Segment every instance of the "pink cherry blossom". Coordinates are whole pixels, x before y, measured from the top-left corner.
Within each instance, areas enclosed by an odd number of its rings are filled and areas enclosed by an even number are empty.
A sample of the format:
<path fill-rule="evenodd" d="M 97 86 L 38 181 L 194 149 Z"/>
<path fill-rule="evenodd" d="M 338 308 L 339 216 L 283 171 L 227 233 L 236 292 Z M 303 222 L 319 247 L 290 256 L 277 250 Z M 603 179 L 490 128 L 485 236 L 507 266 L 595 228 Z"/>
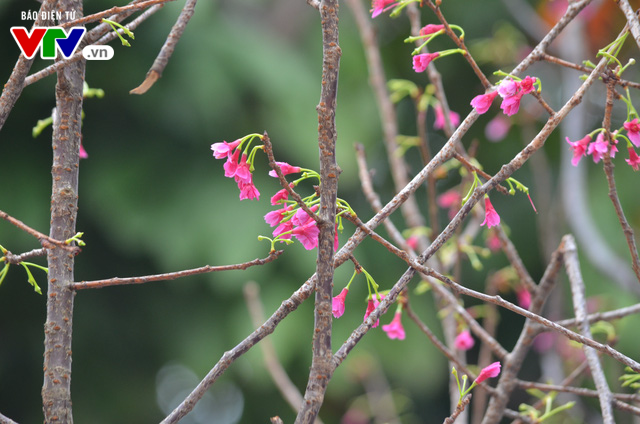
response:
<path fill-rule="evenodd" d="M 464 351 L 471 349 L 475 344 L 475 342 L 469 330 L 464 330 L 457 335 L 454 342 L 455 347 L 459 350 Z"/>
<path fill-rule="evenodd" d="M 414 250 L 416 250 L 418 247 L 418 237 L 414 235 L 412 235 L 406 239 L 407 246 Z"/>
<path fill-rule="evenodd" d="M 440 194 L 437 198 L 436 202 L 441 208 L 459 207 L 461 202 L 462 198 L 461 194 L 455 190 L 450 190 Z"/>
<path fill-rule="evenodd" d="M 536 78 L 534 77 L 527 76 L 520 82 L 520 86 L 523 92 L 523 94 L 527 94 L 531 93 L 534 89 L 534 83 L 536 82 Z"/>
<path fill-rule="evenodd" d="M 480 373 L 474 382 L 475 384 L 479 384 L 489 378 L 493 378 L 499 375 L 501 367 L 500 362 L 495 362 L 482 369 Z"/>
<path fill-rule="evenodd" d="M 238 165 L 238 161 L 240 153 L 240 150 L 236 150 L 233 154 L 228 156 L 226 161 L 223 167 L 225 171 L 225 177 L 234 178 Z"/>
<path fill-rule="evenodd" d="M 387 10 L 395 6 L 396 2 L 396 0 L 373 0 L 372 5 L 372 18 L 376 17 Z"/>
<path fill-rule="evenodd" d="M 422 36 L 424 36 L 432 34 L 444 29 L 444 25 L 440 24 L 429 24 L 420 29 L 419 34 Z"/>
<path fill-rule="evenodd" d="M 428 53 L 420 54 L 413 56 L 413 68 L 417 73 L 425 71 L 427 67 L 431 62 L 440 55 L 439 51 L 434 53 Z"/>
<path fill-rule="evenodd" d="M 633 148 L 628 146 L 629 158 L 624 160 L 632 167 L 634 171 L 638 171 L 640 168 L 640 158 Z"/>
<path fill-rule="evenodd" d="M 505 115 L 511 116 L 517 113 L 519 109 L 521 99 L 524 93 L 521 91 L 514 95 L 509 97 L 504 98 L 500 107 Z"/>
<path fill-rule="evenodd" d="M 490 201 L 489 197 L 485 197 L 485 220 L 481 224 L 481 226 L 487 225 L 488 228 L 499 225 L 500 223 L 500 217 L 494 208 Z"/>
<path fill-rule="evenodd" d="M 277 237 L 281 235 L 280 239 L 286 239 L 290 240 L 292 237 L 291 233 L 290 233 L 293 229 L 293 224 L 290 219 L 289 221 L 282 222 L 272 233 L 274 237 Z M 283 234 L 283 233 L 287 233 L 288 234 Z"/>
<path fill-rule="evenodd" d="M 287 207 L 274 211 L 267 213 L 264 217 L 266 223 L 273 227 L 279 225 L 284 217 L 285 213 L 291 210 L 293 206 L 287 206 Z"/>
<path fill-rule="evenodd" d="M 627 135 L 630 140 L 636 147 L 640 147 L 640 124 L 638 118 L 634 118 L 634 119 L 623 124 L 625 130 L 627 130 Z"/>
<path fill-rule="evenodd" d="M 490 121 L 485 128 L 485 135 L 489 141 L 496 142 L 500 141 L 505 138 L 508 133 L 511 126 L 511 121 L 507 118 L 502 115 L 497 115 Z"/>
<path fill-rule="evenodd" d="M 499 94 L 503 99 L 514 96 L 517 92 L 519 88 L 519 83 L 511 79 L 504 79 L 499 85 L 497 90 Z"/>
<path fill-rule="evenodd" d="M 577 166 L 582 156 L 586 155 L 587 147 L 591 141 L 591 137 L 592 136 L 588 135 L 583 138 L 575 142 L 571 142 L 567 136 L 566 141 L 571 147 L 573 151 L 573 157 L 571 162 L 573 166 Z"/>
<path fill-rule="evenodd" d="M 288 192 L 286 189 L 282 189 L 275 193 L 275 195 L 271 197 L 271 205 L 276 205 L 281 200 L 287 200 L 288 198 Z"/>
<path fill-rule="evenodd" d="M 296 166 L 293 166 L 285 162 L 276 162 L 276 163 L 280 168 L 281 171 L 283 175 L 287 175 L 293 173 L 297 173 L 301 172 L 301 168 Z M 277 174 L 275 170 L 271 170 L 270 172 L 269 170 L 269 176 L 277 178 Z"/>
<path fill-rule="evenodd" d="M 388 337 L 393 340 L 393 339 L 404 340 L 406 336 L 401 320 L 401 311 L 396 312 L 392 321 L 388 324 L 382 326 L 383 331 L 386 332 Z"/>
<path fill-rule="evenodd" d="M 435 115 L 434 129 L 438 130 L 445 128 L 445 118 L 444 113 L 442 108 L 439 104 L 434 107 Z M 454 129 L 459 125 L 460 121 L 460 116 L 457 112 L 450 111 L 449 117 L 451 122 L 451 124 Z"/>
<path fill-rule="evenodd" d="M 369 299 L 368 302 L 366 311 L 364 317 L 363 321 L 366 321 L 370 314 L 372 313 L 379 303 L 376 299 L 375 303 L 373 299 Z M 372 326 L 372 328 L 376 328 L 379 324 L 379 318 Z"/>
<path fill-rule="evenodd" d="M 332 311 L 335 318 L 340 318 L 343 314 L 345 310 L 345 298 L 348 293 L 349 289 L 345 287 L 338 296 L 333 297 L 332 302 Z"/>
<path fill-rule="evenodd" d="M 82 159 L 86 159 L 89 157 L 81 142 L 79 149 L 79 158 Z"/>
<path fill-rule="evenodd" d="M 316 224 L 316 222 L 310 219 L 305 225 L 300 226 L 293 228 L 292 235 L 298 239 L 303 245 L 306 250 L 311 250 L 318 246 L 318 240 L 319 230 Z"/>
<path fill-rule="evenodd" d="M 243 154 L 241 159 L 236 168 L 234 176 L 236 182 L 239 183 L 239 188 L 241 183 L 248 184 L 252 183 L 252 175 L 250 169 L 250 165 L 247 161 L 247 155 Z"/>
<path fill-rule="evenodd" d="M 529 309 L 529 308 L 531 301 L 531 293 L 524 286 L 520 286 L 516 291 L 516 295 L 518 302 L 519 306 L 525 309 Z"/>
<path fill-rule="evenodd" d="M 308 221 L 313 219 L 306 211 L 301 208 L 299 208 L 296 212 L 291 220 L 293 224 L 297 226 L 301 226 L 305 225 Z M 315 205 L 310 208 L 313 212 L 317 211 L 319 207 L 318 205 Z"/>
<path fill-rule="evenodd" d="M 485 244 L 492 252 L 496 252 L 500 250 L 502 246 L 502 242 L 498 236 L 495 232 L 492 232 L 490 236 L 486 239 Z"/>
<path fill-rule="evenodd" d="M 241 140 L 239 139 L 231 143 L 224 141 L 220 143 L 215 143 L 211 145 L 211 149 L 215 158 L 218 159 L 223 159 L 231 155 L 233 150 L 239 145 Z"/>
<path fill-rule="evenodd" d="M 592 156 L 594 162 L 597 163 L 600 161 L 609 150 L 609 143 L 605 138 L 603 133 L 599 133 L 597 137 L 596 136 L 596 141 L 588 145 L 587 154 Z"/>
<path fill-rule="evenodd" d="M 252 182 L 248 183 L 239 182 L 240 193 L 239 197 L 241 201 L 247 199 L 251 200 L 254 199 L 259 200 L 260 193 Z"/>
<path fill-rule="evenodd" d="M 478 114 L 483 114 L 487 112 L 496 96 L 498 95 L 498 91 L 494 91 L 486 94 L 479 95 L 473 98 L 471 102 L 470 101 L 471 106 L 475 108 Z"/>

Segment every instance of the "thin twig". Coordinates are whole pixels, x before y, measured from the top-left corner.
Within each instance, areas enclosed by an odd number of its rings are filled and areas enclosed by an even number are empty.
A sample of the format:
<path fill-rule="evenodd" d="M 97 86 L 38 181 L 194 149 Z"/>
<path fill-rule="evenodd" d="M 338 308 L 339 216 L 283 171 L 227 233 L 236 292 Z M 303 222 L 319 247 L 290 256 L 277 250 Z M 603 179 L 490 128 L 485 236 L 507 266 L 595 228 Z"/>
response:
<path fill-rule="evenodd" d="M 312 211 L 297 192 L 295 192 L 286 179 L 275 159 L 273 151 L 273 146 L 267 133 L 265 132 L 262 139 L 264 146 L 264 150 L 268 158 L 270 167 L 275 171 L 282 187 L 285 189 L 291 198 L 295 200 L 298 205 L 302 209 L 313 219 L 319 224 L 321 223 L 321 219 L 319 215 Z"/>
<path fill-rule="evenodd" d="M 578 395 L 583 397 L 598 398 L 599 394 L 599 391 L 580 387 L 568 386 L 563 384 L 557 385 L 526 381 L 521 380 L 517 380 L 517 385 L 522 389 L 536 389 L 547 392 L 555 391 L 556 392 L 564 392 Z M 636 402 L 640 401 L 640 394 L 634 394 L 612 393 L 612 397 L 617 400 L 631 402 Z"/>
<path fill-rule="evenodd" d="M 143 94 L 150 89 L 157 80 L 161 78 L 162 74 L 170 59 L 177 43 L 181 37 L 189 21 L 193 15 L 197 0 L 187 0 L 178 18 L 154 62 L 147 74 L 144 81 L 136 88 L 130 90 L 130 94 Z"/>
<path fill-rule="evenodd" d="M 616 2 L 625 15 L 632 35 L 634 38 L 638 46 L 640 47 L 640 24 L 637 13 L 631 6 L 628 0 L 616 0 Z"/>
<path fill-rule="evenodd" d="M 586 306 L 585 290 L 577 255 L 577 250 L 574 238 L 570 235 L 563 237 L 564 247 L 564 260 L 565 266 L 570 283 L 573 297 L 573 302 L 576 319 L 582 335 L 588 338 L 592 338 L 590 325 L 587 319 Z M 587 359 L 598 393 L 604 424 L 610 424 L 615 422 L 612 409 L 612 396 L 596 351 L 589 347 L 583 346 L 584 353 Z"/>
<path fill-rule="evenodd" d="M 522 260 L 515 247 L 501 225 L 496 227 L 496 234 L 500 240 L 502 249 L 511 265 L 515 270 L 521 282 L 525 284 L 530 292 L 534 292 L 537 288 L 536 284 L 527 270 Z"/>
<path fill-rule="evenodd" d="M 590 324 L 600 321 L 610 321 L 623 318 L 627 316 L 635 314 L 640 313 L 640 303 L 631 306 L 618 309 L 606 312 L 600 312 L 592 314 L 588 314 L 586 318 Z M 564 327 L 568 327 L 577 325 L 577 320 L 574 318 L 560 321 L 556 321 L 556 325 L 557 324 Z"/>
<path fill-rule="evenodd" d="M 36 257 L 44 256 L 48 253 L 44 247 L 39 249 L 34 249 L 28 252 L 23 253 L 18 255 L 12 254 L 9 250 L 4 255 L 8 264 L 18 265 L 24 261 Z"/>
<path fill-rule="evenodd" d="M 58 61 L 27 77 L 24 81 L 25 87 L 53 74 L 72 63 L 76 62 L 83 59 L 82 51 L 78 51 L 69 58 Z M 119 37 L 115 31 L 110 31 L 110 26 L 107 24 L 101 24 L 88 32 L 85 38 L 90 40 L 103 34 L 102 37 L 90 45 L 104 45 Z M 163 7 L 163 3 L 151 7 L 141 14 L 135 19 L 124 26 L 133 32 L 139 25 Z M 115 21 L 123 20 L 123 16 L 133 12 L 128 11 L 109 18 Z"/>
<path fill-rule="evenodd" d="M 4 86 L 0 99 L 0 129 L 2 128 L 8 116 L 21 94 L 24 87 L 24 81 L 33 63 L 33 59 L 27 59 L 24 55 L 20 55 L 7 82 Z M 37 15 L 38 17 L 34 23 L 33 27 L 38 26 L 50 26 L 54 22 L 41 20 L 43 15 L 49 15 L 49 12 L 53 10 L 58 0 L 47 0 L 42 3 Z"/>
<path fill-rule="evenodd" d="M 168 273 L 145 276 L 122 278 L 115 278 L 99 280 L 75 282 L 68 287 L 74 290 L 91 289 L 130 284 L 138 284 L 161 281 L 173 280 L 184 277 L 207 273 L 234 270 L 244 270 L 252 266 L 263 265 L 268 263 L 274 260 L 284 252 L 282 251 L 273 251 L 264 259 L 257 259 L 240 264 L 217 266 L 213 266 L 207 265 L 202 267 L 186 270 Z"/>
<path fill-rule="evenodd" d="M 59 247 L 71 253 L 76 254 L 80 252 L 80 248 L 79 247 L 66 244 L 65 241 L 56 240 L 28 226 L 21 221 L 0 210 L 0 217 L 25 232 L 36 238 L 45 249 L 54 249 L 55 247 Z"/>
<path fill-rule="evenodd" d="M 290 379 L 278 358 L 274 347 L 269 338 L 265 338 L 260 344 L 267 370 L 271 376 L 276 386 L 294 411 L 298 410 L 303 400 L 302 395 Z M 247 305 L 254 327 L 259 328 L 265 319 L 263 307 L 259 297 L 259 286 L 254 282 L 248 282 L 244 287 L 244 294 Z M 322 424 L 321 420 L 317 419 L 315 424 Z"/>
<path fill-rule="evenodd" d="M 470 402 L 472 397 L 472 393 L 470 393 L 464 397 L 464 399 L 458 403 L 455 410 L 452 415 L 451 415 L 443 421 L 443 424 L 454 424 L 458 416 L 463 412 L 466 407 Z"/>
<path fill-rule="evenodd" d="M 176 0 L 145 0 L 147 1 L 131 2 L 133 3 L 125 6 L 115 6 L 109 9 L 68 22 L 61 25 L 60 26 L 64 28 L 68 28 L 76 26 L 86 25 L 88 23 L 99 21 L 108 16 L 118 15 L 124 12 L 133 12 L 156 5 L 160 5 L 161 6 L 167 3 Z"/>

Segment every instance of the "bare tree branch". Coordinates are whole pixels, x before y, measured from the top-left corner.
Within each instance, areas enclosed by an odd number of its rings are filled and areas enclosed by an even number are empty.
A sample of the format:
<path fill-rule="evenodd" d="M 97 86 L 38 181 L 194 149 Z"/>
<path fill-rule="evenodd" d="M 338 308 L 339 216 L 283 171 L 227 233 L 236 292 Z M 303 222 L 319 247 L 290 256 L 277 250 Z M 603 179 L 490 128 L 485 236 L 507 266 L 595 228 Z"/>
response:
<path fill-rule="evenodd" d="M 208 265 L 198 268 L 168 273 L 144 276 L 125 278 L 114 278 L 99 280 L 75 282 L 68 285 L 69 289 L 74 290 L 93 289 L 119 285 L 134 284 L 138 284 L 161 281 L 173 280 L 184 277 L 206 273 L 234 270 L 244 270 L 252 266 L 263 265 L 272 261 L 281 255 L 284 251 L 272 251 L 265 259 L 257 259 L 247 262 L 239 264 L 218 266 L 212 266 Z"/>
<path fill-rule="evenodd" d="M 183 33 L 189 21 L 193 15 L 197 0 L 187 0 L 184 7 L 160 51 L 146 77 L 142 84 L 134 89 L 130 90 L 130 94 L 143 94 L 150 89 L 153 84 L 160 78 L 172 55 L 176 45 Z"/>
<path fill-rule="evenodd" d="M 21 221 L 0 210 L 0 217 L 25 232 L 36 238 L 44 248 L 51 249 L 59 247 L 71 253 L 76 254 L 80 251 L 79 247 L 66 244 L 65 241 L 57 240 L 38 231 L 28 226 Z"/>

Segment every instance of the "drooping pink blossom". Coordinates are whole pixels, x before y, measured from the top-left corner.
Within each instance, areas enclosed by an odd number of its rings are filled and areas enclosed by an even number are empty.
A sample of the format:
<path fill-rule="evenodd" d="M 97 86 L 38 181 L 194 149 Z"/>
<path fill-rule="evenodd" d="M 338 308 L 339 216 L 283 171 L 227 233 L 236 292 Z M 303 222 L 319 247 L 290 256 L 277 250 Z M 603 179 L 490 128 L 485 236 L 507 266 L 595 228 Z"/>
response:
<path fill-rule="evenodd" d="M 277 192 L 271 198 L 271 205 L 276 205 L 281 200 L 287 200 L 288 198 L 288 192 L 286 189 L 282 189 Z"/>
<path fill-rule="evenodd" d="M 373 0 L 372 3 L 372 18 L 376 17 L 387 10 L 395 6 L 396 2 L 396 0 Z"/>
<path fill-rule="evenodd" d="M 211 149 L 215 158 L 218 159 L 223 159 L 231 155 L 234 149 L 239 145 L 241 140 L 239 139 L 231 143 L 228 143 L 225 141 L 219 143 L 215 143 L 211 145 Z"/>
<path fill-rule="evenodd" d="M 406 336 L 401 320 L 401 312 L 397 311 L 394 315 L 393 320 L 388 324 L 382 326 L 383 331 L 386 332 L 388 337 L 393 340 L 393 339 L 404 340 Z"/>
<path fill-rule="evenodd" d="M 293 228 L 292 235 L 298 239 L 306 250 L 312 250 L 318 246 L 318 240 L 319 230 L 317 226 L 315 221 L 310 220 L 304 225 Z"/>
<path fill-rule="evenodd" d="M 470 103 L 472 107 L 474 107 L 477 113 L 482 114 L 486 113 L 490 107 L 493 101 L 498 94 L 497 90 L 489 93 L 484 94 L 474 97 Z"/>
<path fill-rule="evenodd" d="M 514 95 L 509 97 L 504 98 L 502 102 L 500 107 L 505 115 L 511 116 L 517 113 L 519 109 L 521 100 L 523 95 L 522 90 Z"/>
<path fill-rule="evenodd" d="M 464 330 L 457 335 L 454 342 L 455 347 L 459 350 L 464 351 L 471 349 L 475 344 L 475 342 L 469 330 Z"/>
<path fill-rule="evenodd" d="M 439 104 L 434 107 L 435 115 L 434 129 L 438 130 L 445 128 L 445 118 L 443 108 Z M 451 124 L 454 129 L 459 125 L 460 121 L 460 116 L 457 112 L 450 111 L 449 117 Z"/>
<path fill-rule="evenodd" d="M 502 246 L 502 243 L 500 239 L 496 233 L 492 231 L 492 232 L 489 237 L 486 238 L 485 244 L 492 252 L 496 252 L 500 250 Z"/>
<path fill-rule="evenodd" d="M 640 124 L 638 118 L 634 118 L 633 120 L 623 123 L 624 130 L 627 130 L 627 135 L 630 140 L 636 147 L 640 147 Z"/>
<path fill-rule="evenodd" d="M 239 185 L 240 188 L 240 183 L 249 184 L 252 182 L 252 175 L 250 169 L 250 165 L 247 161 L 247 155 L 243 154 L 240 161 L 236 167 L 234 176 L 235 180 Z"/>
<path fill-rule="evenodd" d="M 293 173 L 298 173 L 301 171 L 301 167 L 293 166 L 285 162 L 276 162 L 276 163 L 280 168 L 281 171 L 283 175 L 287 175 Z M 270 172 L 269 170 L 269 176 L 277 178 L 277 174 L 275 170 L 271 170 Z"/>
<path fill-rule="evenodd" d="M 368 302 L 363 321 L 366 321 L 369 316 L 374 310 L 378 305 L 379 303 L 376 298 L 375 302 L 371 297 L 368 301 Z M 379 323 L 379 318 L 372 326 L 372 328 L 374 328 L 378 327 Z"/>
<path fill-rule="evenodd" d="M 511 79 L 504 79 L 499 85 L 497 89 L 498 93 L 503 99 L 514 96 L 517 92 L 519 88 L 519 83 Z"/>
<path fill-rule="evenodd" d="M 459 207 L 462 199 L 461 195 L 458 191 L 454 190 L 449 190 L 437 196 L 436 202 L 441 208 Z"/>
<path fill-rule="evenodd" d="M 497 115 L 492 119 L 491 119 L 485 128 L 485 135 L 489 141 L 496 142 L 500 141 L 505 138 L 508 133 L 511 126 L 511 121 L 507 118 L 502 115 Z"/>
<path fill-rule="evenodd" d="M 345 298 L 348 293 L 349 289 L 344 287 L 338 296 L 333 297 L 332 302 L 332 313 L 335 318 L 340 318 L 343 314 L 345 310 Z"/>
<path fill-rule="evenodd" d="M 600 161 L 609 150 L 609 144 L 605 137 L 601 131 L 596 138 L 596 141 L 590 144 L 587 149 L 587 154 L 592 156 L 594 162 L 597 163 Z"/>
<path fill-rule="evenodd" d="M 285 239 L 289 240 L 292 238 L 292 234 L 290 233 L 293 229 L 293 224 L 290 219 L 289 221 L 282 222 L 272 233 L 274 237 L 277 237 L 281 235 L 280 239 Z"/>
<path fill-rule="evenodd" d="M 291 220 L 294 225 L 299 226 L 305 225 L 308 221 L 313 219 L 306 211 L 301 208 L 299 208 L 294 215 Z M 319 207 L 318 205 L 315 205 L 310 208 L 313 212 L 317 211 Z"/>
<path fill-rule="evenodd" d="M 269 212 L 264 216 L 265 222 L 269 224 L 271 227 L 278 226 L 284 217 L 284 215 L 292 209 L 292 206 L 287 206 L 287 207 L 274 211 Z"/>
<path fill-rule="evenodd" d="M 499 225 L 500 223 L 500 217 L 494 208 L 490 201 L 489 197 L 485 197 L 485 220 L 481 224 L 481 226 L 487 225 L 488 228 Z"/>
<path fill-rule="evenodd" d="M 435 33 L 443 29 L 444 29 L 444 25 L 440 24 L 427 24 L 427 25 L 420 29 L 419 34 L 422 36 L 430 35 Z"/>
<path fill-rule="evenodd" d="M 626 162 L 632 167 L 634 171 L 638 171 L 640 168 L 640 158 L 636 152 L 632 147 L 628 147 L 629 157 L 629 159 L 625 159 Z"/>
<path fill-rule="evenodd" d="M 516 295 L 518 302 L 519 305 L 524 309 L 529 309 L 529 308 L 531 301 L 531 294 L 527 289 L 527 288 L 523 286 L 519 286 L 516 291 Z"/>
<path fill-rule="evenodd" d="M 225 171 L 225 177 L 234 178 L 238 165 L 238 161 L 240 153 L 240 150 L 236 150 L 233 154 L 228 156 L 226 161 L 223 167 Z"/>
<path fill-rule="evenodd" d="M 240 192 L 239 197 L 241 201 L 247 199 L 252 200 L 254 199 L 259 200 L 260 194 L 258 190 L 252 182 L 246 183 L 240 182 L 239 184 Z"/>
<path fill-rule="evenodd" d="M 334 252 L 337 252 L 339 245 L 338 226 L 337 222 L 335 225 L 334 232 L 335 236 L 334 237 Z"/>
<path fill-rule="evenodd" d="M 418 237 L 414 235 L 412 235 L 406 239 L 407 246 L 414 250 L 416 250 L 418 247 Z"/>
<path fill-rule="evenodd" d="M 89 156 L 82 144 L 81 142 L 79 149 L 79 158 L 82 159 L 87 159 Z"/>
<path fill-rule="evenodd" d="M 482 369 L 480 373 L 473 383 L 479 384 L 489 378 L 493 378 L 499 375 L 500 373 L 501 366 L 500 362 L 495 362 Z"/>
<path fill-rule="evenodd" d="M 419 73 L 425 71 L 427 67 L 431 62 L 440 55 L 439 51 L 434 53 L 427 53 L 415 55 L 413 57 L 413 69 Z"/>
<path fill-rule="evenodd" d="M 575 142 L 571 142 L 567 136 L 565 141 L 570 145 L 573 152 L 573 157 L 571 162 L 573 166 L 577 166 L 581 158 L 586 155 L 587 147 L 591 141 L 591 137 L 592 136 L 588 135 L 583 138 Z"/>
<path fill-rule="evenodd" d="M 534 77 L 527 76 L 520 82 L 520 86 L 523 92 L 523 94 L 527 94 L 531 93 L 534 89 L 534 83 L 536 82 L 536 78 Z"/>

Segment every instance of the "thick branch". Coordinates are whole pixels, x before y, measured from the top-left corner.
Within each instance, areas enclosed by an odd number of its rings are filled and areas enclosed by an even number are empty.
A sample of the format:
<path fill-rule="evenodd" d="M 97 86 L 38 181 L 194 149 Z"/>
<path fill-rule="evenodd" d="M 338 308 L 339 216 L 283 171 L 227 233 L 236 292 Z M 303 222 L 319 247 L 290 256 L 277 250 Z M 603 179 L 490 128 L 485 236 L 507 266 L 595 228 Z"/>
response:
<path fill-rule="evenodd" d="M 296 419 L 296 423 L 310 424 L 314 422 L 324 399 L 324 395 L 333 371 L 331 366 L 332 350 L 331 340 L 332 328 L 332 299 L 334 268 L 333 264 L 338 178 L 340 171 L 336 161 L 336 145 L 337 137 L 335 120 L 341 50 L 339 46 L 338 13 L 339 5 L 338 0 L 322 0 L 319 6 L 323 38 L 323 66 L 320 102 L 317 107 L 318 117 L 318 139 L 321 181 L 320 190 L 320 216 L 318 250 L 316 271 L 317 279 L 314 315 L 316 320 L 313 338 L 313 354 L 311 368 L 303 403 Z"/>
<path fill-rule="evenodd" d="M 86 63 L 82 60 L 61 70 L 58 74 L 56 89 L 56 108 L 54 113 L 52 183 L 50 236 L 54 239 L 65 240 L 74 236 L 77 214 L 78 190 L 79 150 L 81 138 L 81 116 L 83 100 L 83 86 Z M 73 314 L 73 301 L 75 292 L 69 289 L 69 285 L 74 279 L 74 255 L 52 248 L 48 253 L 49 279 L 47 297 L 47 314 L 45 326 L 44 379 L 42 391 L 44 418 L 46 423 L 56 422 L 73 423 L 70 387 L 71 377 L 71 349 Z M 82 0 L 58 0 L 58 10 L 74 12 L 74 16 L 82 16 L 83 11 Z"/>

